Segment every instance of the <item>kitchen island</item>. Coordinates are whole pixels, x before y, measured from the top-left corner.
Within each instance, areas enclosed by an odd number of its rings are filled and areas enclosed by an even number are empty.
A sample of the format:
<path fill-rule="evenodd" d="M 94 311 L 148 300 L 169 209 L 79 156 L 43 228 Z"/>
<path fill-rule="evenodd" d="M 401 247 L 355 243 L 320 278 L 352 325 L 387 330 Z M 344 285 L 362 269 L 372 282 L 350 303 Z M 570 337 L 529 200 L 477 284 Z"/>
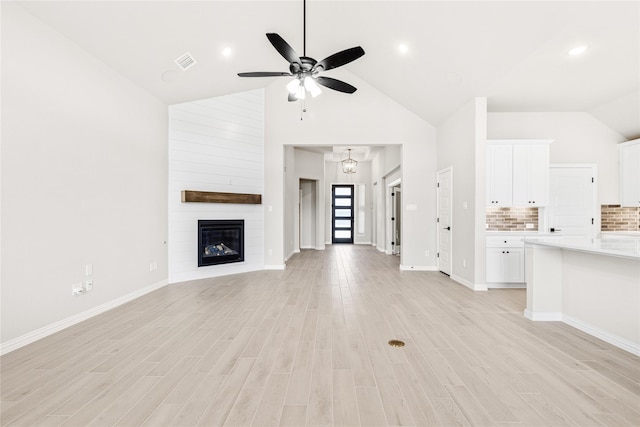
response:
<path fill-rule="evenodd" d="M 640 238 L 614 238 L 590 239 L 566 237 L 548 238 L 525 238 L 525 272 L 527 291 L 527 305 L 524 316 L 533 321 L 561 321 L 634 354 L 640 355 Z"/>

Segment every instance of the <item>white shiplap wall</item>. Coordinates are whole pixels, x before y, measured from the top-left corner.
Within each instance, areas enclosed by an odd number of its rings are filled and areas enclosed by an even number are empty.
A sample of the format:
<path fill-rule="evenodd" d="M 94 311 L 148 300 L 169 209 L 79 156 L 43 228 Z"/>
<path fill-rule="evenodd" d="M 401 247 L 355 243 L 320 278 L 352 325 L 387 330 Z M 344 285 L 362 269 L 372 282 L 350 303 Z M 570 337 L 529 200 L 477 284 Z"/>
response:
<path fill-rule="evenodd" d="M 213 191 L 239 193 L 264 194 L 264 89 L 169 106 L 169 282 L 171 283 L 264 269 L 264 214 L 263 205 L 193 203 L 181 203 L 181 190 Z M 197 223 L 198 219 L 245 219 L 245 262 L 197 268 Z"/>

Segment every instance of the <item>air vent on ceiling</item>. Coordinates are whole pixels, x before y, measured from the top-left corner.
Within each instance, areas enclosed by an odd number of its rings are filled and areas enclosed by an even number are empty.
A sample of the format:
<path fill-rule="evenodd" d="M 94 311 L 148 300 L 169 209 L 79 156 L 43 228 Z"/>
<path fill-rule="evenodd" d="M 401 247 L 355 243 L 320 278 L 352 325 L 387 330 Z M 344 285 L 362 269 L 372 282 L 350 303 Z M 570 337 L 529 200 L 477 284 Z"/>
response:
<path fill-rule="evenodd" d="M 189 52 L 185 52 L 185 53 L 176 59 L 175 62 L 184 72 L 196 64 L 196 60 L 191 55 Z"/>

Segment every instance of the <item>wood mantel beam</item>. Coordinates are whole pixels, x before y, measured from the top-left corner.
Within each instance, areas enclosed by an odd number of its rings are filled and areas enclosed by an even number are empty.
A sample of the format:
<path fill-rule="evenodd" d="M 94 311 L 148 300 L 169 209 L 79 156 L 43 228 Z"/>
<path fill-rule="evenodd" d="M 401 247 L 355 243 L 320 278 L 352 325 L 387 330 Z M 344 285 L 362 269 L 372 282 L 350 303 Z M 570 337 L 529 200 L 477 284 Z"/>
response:
<path fill-rule="evenodd" d="M 189 203 L 193 202 L 200 203 L 221 203 L 244 204 L 261 204 L 261 194 L 223 193 L 225 192 L 211 192 L 199 191 L 183 190 L 181 193 L 181 199 L 182 203 Z"/>

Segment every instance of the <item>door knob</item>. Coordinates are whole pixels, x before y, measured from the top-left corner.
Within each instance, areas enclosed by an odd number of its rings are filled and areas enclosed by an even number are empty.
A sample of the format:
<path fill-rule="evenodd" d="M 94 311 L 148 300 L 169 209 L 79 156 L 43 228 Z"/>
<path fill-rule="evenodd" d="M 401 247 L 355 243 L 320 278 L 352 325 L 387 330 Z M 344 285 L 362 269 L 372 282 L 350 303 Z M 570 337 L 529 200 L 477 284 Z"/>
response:
<path fill-rule="evenodd" d="M 449 225 L 448 227 L 444 227 L 445 230 L 451 230 L 451 228 Z"/>

